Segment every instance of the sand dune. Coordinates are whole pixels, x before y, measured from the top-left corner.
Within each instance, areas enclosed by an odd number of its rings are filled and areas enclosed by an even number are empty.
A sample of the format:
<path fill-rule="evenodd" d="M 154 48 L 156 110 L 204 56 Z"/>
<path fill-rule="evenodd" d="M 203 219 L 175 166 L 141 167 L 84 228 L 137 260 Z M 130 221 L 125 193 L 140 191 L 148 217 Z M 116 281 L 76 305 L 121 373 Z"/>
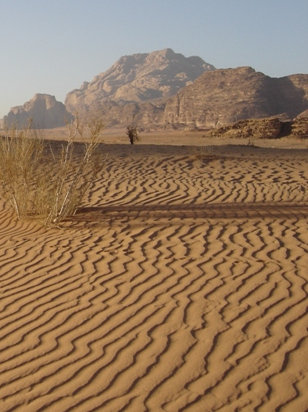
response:
<path fill-rule="evenodd" d="M 34 221 L 18 222 L 2 202 L 0 212 L 0 372 L 0 411 L 6 411 L 228 411 L 306 411 L 308 407 L 308 323 L 307 308 L 308 248 L 308 151 L 234 150 L 219 148 L 210 158 L 190 147 L 105 146 L 104 165 L 100 175 L 92 185 L 84 205 L 75 217 L 58 228 L 42 228 Z"/>

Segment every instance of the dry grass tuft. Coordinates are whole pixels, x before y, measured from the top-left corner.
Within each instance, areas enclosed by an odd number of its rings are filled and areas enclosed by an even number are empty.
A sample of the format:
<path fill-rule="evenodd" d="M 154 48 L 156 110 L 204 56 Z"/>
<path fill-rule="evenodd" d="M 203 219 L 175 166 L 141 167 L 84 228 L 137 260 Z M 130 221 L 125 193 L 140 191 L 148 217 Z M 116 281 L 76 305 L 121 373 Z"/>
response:
<path fill-rule="evenodd" d="M 69 216 L 74 215 L 81 202 L 90 182 L 98 170 L 95 155 L 96 150 L 103 127 L 102 122 L 94 121 L 87 125 L 81 124 L 78 118 L 68 126 L 68 141 L 62 144 L 60 149 L 53 150 L 51 144 L 41 139 L 30 126 L 20 131 L 13 129 L 7 130 L 0 140 L 0 188 L 2 196 L 6 198 L 14 209 L 19 219 L 32 216 L 40 218 L 46 225 L 55 224 Z M 82 151 L 77 150 L 76 139 L 83 140 Z"/>

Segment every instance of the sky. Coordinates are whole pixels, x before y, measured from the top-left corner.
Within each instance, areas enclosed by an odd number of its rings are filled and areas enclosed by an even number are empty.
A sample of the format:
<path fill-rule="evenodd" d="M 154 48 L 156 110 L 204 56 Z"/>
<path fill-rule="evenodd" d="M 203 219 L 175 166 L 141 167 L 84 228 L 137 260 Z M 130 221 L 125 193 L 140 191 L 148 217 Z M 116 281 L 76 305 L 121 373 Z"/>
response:
<path fill-rule="evenodd" d="M 57 100 L 64 102 L 67 93 L 81 86 L 84 81 L 90 81 L 98 74 L 105 71 L 122 56 L 137 53 L 144 53 L 169 48 L 188 57 L 196 55 L 217 68 L 249 66 L 272 77 L 280 77 L 296 73 L 308 73 L 308 0 L 0 0 L 0 33 L 1 37 L 0 78 L 0 118 L 7 114 L 12 106 L 22 105 L 37 93 L 47 93 L 55 96 Z"/>

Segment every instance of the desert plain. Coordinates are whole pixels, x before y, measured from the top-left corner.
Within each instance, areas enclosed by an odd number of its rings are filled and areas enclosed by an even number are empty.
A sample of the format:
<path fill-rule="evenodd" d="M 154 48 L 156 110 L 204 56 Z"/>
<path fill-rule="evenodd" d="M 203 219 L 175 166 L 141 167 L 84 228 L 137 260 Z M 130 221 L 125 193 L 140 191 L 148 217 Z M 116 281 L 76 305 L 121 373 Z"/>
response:
<path fill-rule="evenodd" d="M 308 141 L 282 140 L 245 145 L 235 141 L 208 141 L 201 135 L 148 135 L 135 145 L 129 145 L 125 138 L 110 135 L 100 147 L 102 166 L 77 214 L 57 227 L 44 227 L 34 219 L 18 221 L 6 202 L 0 200 L 0 412 L 69 411 L 191 411 L 196 412 L 219 411 L 291 411 L 303 412 L 308 410 L 308 318 L 307 314 L 308 246 Z"/>

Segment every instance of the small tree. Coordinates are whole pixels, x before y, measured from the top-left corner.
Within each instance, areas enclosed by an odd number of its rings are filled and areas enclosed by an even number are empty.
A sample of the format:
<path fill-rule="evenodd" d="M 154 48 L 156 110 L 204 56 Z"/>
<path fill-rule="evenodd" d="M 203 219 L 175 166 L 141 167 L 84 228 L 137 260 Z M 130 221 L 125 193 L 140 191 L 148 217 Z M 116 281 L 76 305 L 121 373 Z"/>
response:
<path fill-rule="evenodd" d="M 128 127 L 127 125 L 127 129 L 126 133 L 129 138 L 130 142 L 130 144 L 134 144 L 134 142 L 139 140 L 138 132 L 137 127 L 133 125 L 129 125 Z"/>

